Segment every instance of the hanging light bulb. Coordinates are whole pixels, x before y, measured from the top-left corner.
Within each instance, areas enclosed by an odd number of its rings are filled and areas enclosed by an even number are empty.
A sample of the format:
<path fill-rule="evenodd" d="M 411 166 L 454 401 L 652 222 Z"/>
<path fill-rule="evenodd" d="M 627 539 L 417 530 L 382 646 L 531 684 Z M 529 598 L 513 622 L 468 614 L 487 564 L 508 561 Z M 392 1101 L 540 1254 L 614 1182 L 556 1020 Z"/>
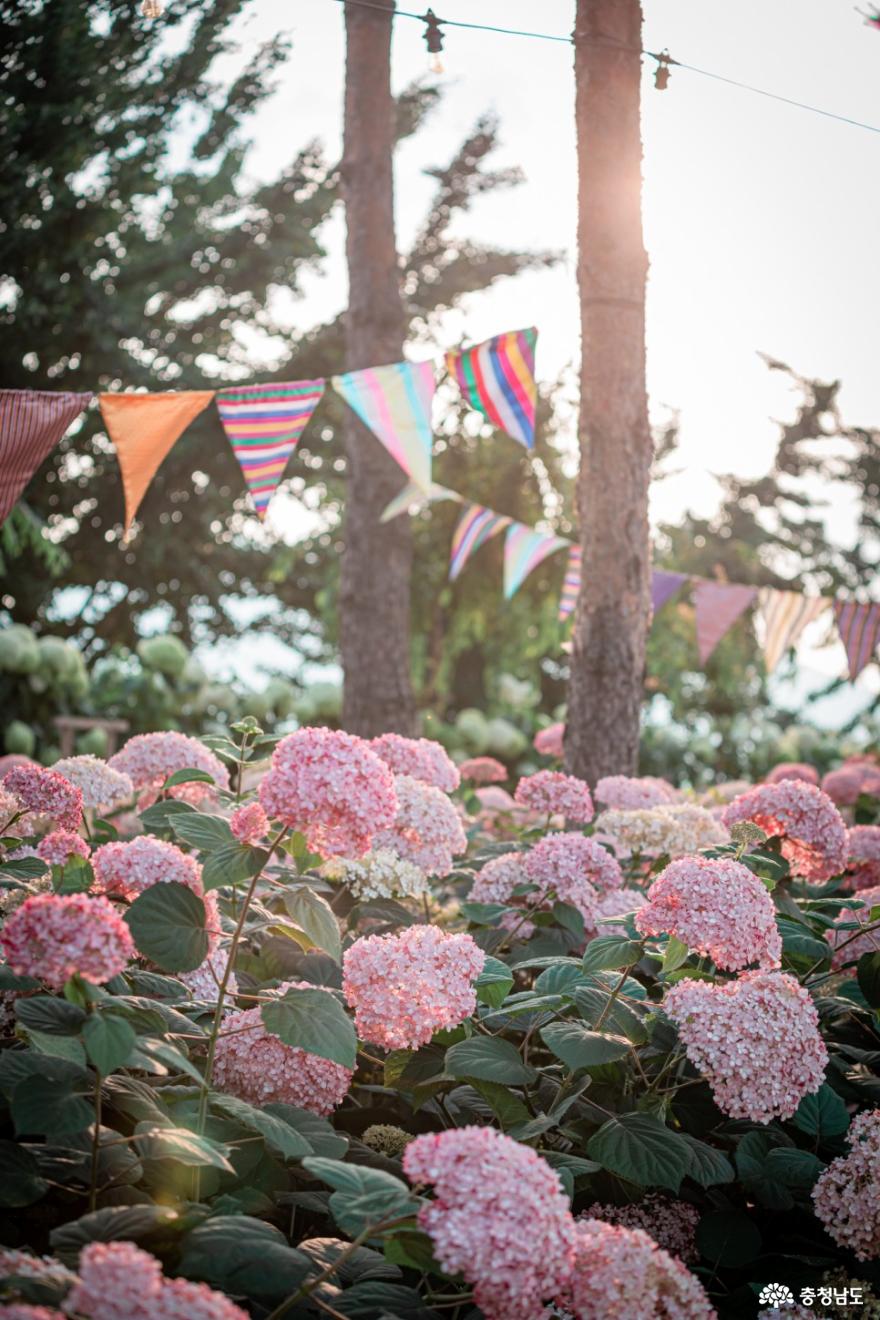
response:
<path fill-rule="evenodd" d="M 443 35 L 441 27 L 442 20 L 438 19 L 430 7 L 422 18 L 426 25 L 424 36 L 429 54 L 435 57 L 431 64 L 431 72 L 441 75 L 444 71 L 443 63 L 439 57 L 443 49 Z"/>
<path fill-rule="evenodd" d="M 142 0 L 141 9 L 142 15 L 149 20 L 157 19 L 161 17 L 164 11 L 163 6 L 159 0 Z"/>
<path fill-rule="evenodd" d="M 667 89 L 669 81 L 671 65 L 675 63 L 669 54 L 668 50 L 664 49 L 659 55 L 654 57 L 657 61 L 657 66 L 654 79 L 654 85 L 656 89 L 662 91 Z"/>

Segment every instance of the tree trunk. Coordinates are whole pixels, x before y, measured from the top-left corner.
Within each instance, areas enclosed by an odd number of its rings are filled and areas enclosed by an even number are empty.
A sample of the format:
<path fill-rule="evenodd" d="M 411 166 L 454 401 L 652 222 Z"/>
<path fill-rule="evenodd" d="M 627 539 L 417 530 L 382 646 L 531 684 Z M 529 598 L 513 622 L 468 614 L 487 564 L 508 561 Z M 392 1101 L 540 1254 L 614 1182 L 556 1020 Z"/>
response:
<path fill-rule="evenodd" d="M 391 730 L 409 735 L 415 731 L 415 708 L 410 676 L 410 584 L 412 544 L 408 517 L 400 517 L 383 526 L 379 520 L 383 508 L 404 485 L 404 474 L 373 434 L 346 408 L 344 439 L 347 459 L 347 499 L 340 593 L 340 642 L 344 675 L 343 726 L 365 737 Z M 392 167 L 395 138 L 395 108 L 390 88 L 390 50 L 394 0 L 375 0 L 388 10 L 351 5 L 345 7 L 347 54 L 342 177 L 346 211 L 349 303 L 346 319 L 346 369 L 353 370 L 402 360 L 405 321 L 395 240 Z"/>
<path fill-rule="evenodd" d="M 637 772 L 639 724 L 650 608 L 650 546 L 647 510 L 652 446 L 648 422 L 645 377 L 644 309 L 647 266 L 641 219 L 640 55 L 642 14 L 639 0 L 578 0 L 575 36 L 576 106 L 579 172 L 578 271 L 582 329 L 581 403 L 579 424 L 580 468 L 577 487 L 578 514 L 583 552 L 582 584 L 575 614 L 565 751 L 568 770 L 592 783 L 604 775 Z"/>

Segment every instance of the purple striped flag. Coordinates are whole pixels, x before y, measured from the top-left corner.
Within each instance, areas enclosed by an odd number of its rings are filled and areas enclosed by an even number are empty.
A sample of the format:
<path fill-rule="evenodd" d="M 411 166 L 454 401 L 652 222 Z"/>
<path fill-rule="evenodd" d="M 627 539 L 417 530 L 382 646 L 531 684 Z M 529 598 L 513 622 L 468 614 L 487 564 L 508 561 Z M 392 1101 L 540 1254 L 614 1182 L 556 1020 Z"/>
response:
<path fill-rule="evenodd" d="M 845 646 L 849 664 L 849 673 L 851 680 L 855 680 L 875 654 L 880 638 L 880 604 L 834 601 L 834 614 L 839 634 Z"/>
<path fill-rule="evenodd" d="M 561 594 L 558 613 L 558 618 L 561 623 L 574 611 L 581 584 L 582 546 L 573 544 L 569 553 Z"/>
<path fill-rule="evenodd" d="M 498 335 L 468 350 L 447 353 L 447 369 L 472 407 L 481 412 L 497 427 L 528 448 L 533 448 L 537 391 L 535 379 L 535 349 L 538 331 L 535 327 Z"/>
<path fill-rule="evenodd" d="M 695 617 L 698 647 L 701 663 L 705 664 L 720 641 L 756 596 L 758 588 L 742 585 L 722 583 L 708 580 L 696 580 L 694 592 Z"/>
<path fill-rule="evenodd" d="M 69 427 L 93 398 L 90 392 L 83 393 L 4 389 L 0 393 L 0 525 L 5 520 L 38 467 L 59 442 Z"/>
<path fill-rule="evenodd" d="M 652 573 L 651 593 L 652 599 L 652 612 L 656 615 L 663 606 L 679 589 L 686 580 L 686 575 L 678 572 L 654 569 Z"/>
<path fill-rule="evenodd" d="M 222 423 L 241 467 L 259 518 L 263 518 L 270 500 L 282 478 L 287 463 L 323 395 L 325 384 L 323 378 L 227 389 L 217 393 L 216 402 Z"/>
<path fill-rule="evenodd" d="M 512 520 L 508 516 L 497 514 L 492 510 L 477 504 L 471 504 L 463 513 L 454 531 L 451 550 L 449 578 L 453 581 L 457 579 L 468 560 L 480 547 L 510 524 Z"/>

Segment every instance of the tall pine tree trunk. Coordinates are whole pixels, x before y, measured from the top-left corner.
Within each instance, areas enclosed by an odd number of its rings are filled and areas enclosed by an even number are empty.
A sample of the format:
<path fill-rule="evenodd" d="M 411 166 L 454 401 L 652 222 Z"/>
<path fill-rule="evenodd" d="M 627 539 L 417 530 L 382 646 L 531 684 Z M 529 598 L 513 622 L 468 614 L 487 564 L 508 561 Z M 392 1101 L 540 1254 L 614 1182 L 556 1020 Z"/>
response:
<path fill-rule="evenodd" d="M 566 768 L 593 783 L 603 775 L 636 772 L 650 595 L 650 547 L 647 510 L 652 446 L 648 422 L 645 377 L 644 311 L 647 264 L 641 221 L 640 59 L 642 13 L 639 0 L 578 0 L 575 36 L 576 104 L 579 171 L 578 269 L 582 331 L 581 398 L 579 428 L 580 460 L 577 497 L 583 556 L 582 584 L 575 615 L 565 750 Z"/>
<path fill-rule="evenodd" d="M 409 520 L 402 516 L 383 526 L 379 520 L 383 508 L 404 484 L 404 474 L 373 434 L 346 408 L 347 497 L 340 595 L 340 640 L 344 676 L 343 725 L 350 731 L 368 737 L 389 730 L 411 735 L 415 730 L 415 709 L 410 677 L 410 584 L 412 545 Z M 343 167 L 343 186 L 346 210 L 349 305 L 345 321 L 347 370 L 353 370 L 402 360 L 404 321 L 395 238 L 392 165 L 395 140 L 395 108 L 390 89 L 390 50 L 394 0 L 373 0 L 388 10 L 351 5 L 345 7 L 347 45 Z"/>

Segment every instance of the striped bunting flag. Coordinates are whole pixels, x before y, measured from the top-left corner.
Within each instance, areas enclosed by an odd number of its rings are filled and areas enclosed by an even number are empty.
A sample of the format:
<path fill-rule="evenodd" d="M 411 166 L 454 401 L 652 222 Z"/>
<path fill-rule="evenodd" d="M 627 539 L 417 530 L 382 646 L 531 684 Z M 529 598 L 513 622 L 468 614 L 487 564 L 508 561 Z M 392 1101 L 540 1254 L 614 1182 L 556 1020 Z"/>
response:
<path fill-rule="evenodd" d="M 401 362 L 347 373 L 332 378 L 332 385 L 380 441 L 413 482 L 427 495 L 431 487 L 432 405 L 436 386 L 433 365 L 429 362 Z"/>
<path fill-rule="evenodd" d="M 831 604 L 827 598 L 805 596 L 798 592 L 781 590 L 765 587 L 759 591 L 759 615 L 763 631 L 763 648 L 766 670 L 768 674 L 773 672 L 786 652 L 795 646 L 804 629 L 822 613 Z"/>
<path fill-rule="evenodd" d="M 457 382 L 465 398 L 473 408 L 481 412 L 497 427 L 528 448 L 534 445 L 535 414 L 537 393 L 535 378 L 535 349 L 538 331 L 534 326 L 527 329 L 500 334 L 466 351 L 446 353 L 447 371 Z"/>
<path fill-rule="evenodd" d="M 504 599 L 510 600 L 529 574 L 545 559 L 558 550 L 572 544 L 567 538 L 541 532 L 515 521 L 509 526 L 506 534 L 504 552 Z"/>
<path fill-rule="evenodd" d="M 706 580 L 697 580 L 694 591 L 695 618 L 698 647 L 701 663 L 705 664 L 717 645 L 756 596 L 757 589 L 749 586 L 723 583 Z"/>
<path fill-rule="evenodd" d="M 845 647 L 848 659 L 850 679 L 854 681 L 872 658 L 880 640 L 880 604 L 834 601 L 834 614 L 838 630 Z"/>
<path fill-rule="evenodd" d="M 216 401 L 222 424 L 240 465 L 253 500 L 258 517 L 264 518 L 268 504 L 282 478 L 287 463 L 323 395 L 325 384 L 323 378 L 225 389 L 218 393 Z"/>
<path fill-rule="evenodd" d="M 663 570 L 653 570 L 651 585 L 652 611 L 655 616 L 663 606 L 679 589 L 687 579 L 687 575 L 678 572 Z"/>
<path fill-rule="evenodd" d="M 427 495 L 414 482 L 409 482 L 398 495 L 393 498 L 385 508 L 380 517 L 380 523 L 387 523 L 404 512 L 412 514 L 420 512 L 430 503 L 451 501 L 463 504 L 464 500 L 458 493 L 437 483 L 432 483 Z"/>
<path fill-rule="evenodd" d="M 456 580 L 470 557 L 485 543 L 508 526 L 512 521 L 510 517 L 498 514 L 492 510 L 477 504 L 471 504 L 463 513 L 454 531 L 451 550 L 449 577 L 451 581 Z"/>
<path fill-rule="evenodd" d="M 2 389 L 0 393 L 0 525 L 4 522 L 38 467 L 59 442 L 69 427 L 91 401 L 92 393 Z"/>
<path fill-rule="evenodd" d="M 570 550 L 564 578 L 558 613 L 558 618 L 561 623 L 574 611 L 580 589 L 581 579 L 582 549 L 581 545 L 573 545 Z"/>

